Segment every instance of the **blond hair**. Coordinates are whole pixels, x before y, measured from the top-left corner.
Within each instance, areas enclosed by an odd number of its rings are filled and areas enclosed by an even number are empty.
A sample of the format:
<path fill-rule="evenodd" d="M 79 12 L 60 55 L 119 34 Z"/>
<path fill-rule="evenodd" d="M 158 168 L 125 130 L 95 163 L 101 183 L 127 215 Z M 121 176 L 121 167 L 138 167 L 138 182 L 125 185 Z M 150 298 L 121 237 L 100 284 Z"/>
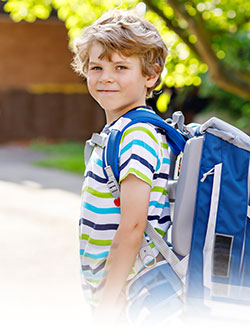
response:
<path fill-rule="evenodd" d="M 83 29 L 82 35 L 76 40 L 75 47 L 75 53 L 72 64 L 73 67 L 76 72 L 85 77 L 87 76 L 89 61 L 89 51 L 91 46 L 96 42 L 102 44 L 103 51 L 99 59 L 106 58 L 110 61 L 113 53 L 117 52 L 127 57 L 132 56 L 138 56 L 141 62 L 142 75 L 147 76 L 153 76 L 157 73 L 161 73 L 164 67 L 166 57 L 169 52 L 158 31 L 150 22 L 138 16 L 130 10 L 114 10 L 106 13 L 91 25 Z M 147 95 L 160 84 L 161 80 L 159 76 L 159 78 L 153 87 L 147 90 Z"/>

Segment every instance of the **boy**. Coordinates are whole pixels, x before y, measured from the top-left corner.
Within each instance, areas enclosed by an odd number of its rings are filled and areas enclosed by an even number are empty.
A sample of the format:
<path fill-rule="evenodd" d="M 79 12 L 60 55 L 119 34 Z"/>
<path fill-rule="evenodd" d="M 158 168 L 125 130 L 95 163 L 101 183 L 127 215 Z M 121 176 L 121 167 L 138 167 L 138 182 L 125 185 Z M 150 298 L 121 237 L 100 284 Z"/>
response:
<path fill-rule="evenodd" d="M 116 203 L 109 191 L 103 169 L 102 155 L 103 147 L 95 146 L 85 172 L 82 194 L 80 228 L 79 226 L 82 272 L 84 281 L 83 288 L 89 296 L 90 304 L 95 307 L 96 316 L 113 316 L 115 308 L 122 299 L 124 288 L 127 282 L 146 266 L 138 255 L 142 241 L 147 219 L 160 234 L 164 235 L 169 223 L 169 206 L 167 192 L 169 161 L 169 154 L 165 136 L 159 128 L 147 123 L 137 123 L 126 129 L 122 137 L 119 151 L 120 187 L 120 205 Z M 76 71 L 86 77 L 89 92 L 105 111 L 107 124 L 102 131 L 102 135 L 108 135 L 110 131 L 125 124 L 122 116 L 132 109 L 153 111 L 146 104 L 146 97 L 160 84 L 160 75 L 164 67 L 167 49 L 157 30 L 152 24 L 128 11 L 116 10 L 105 14 L 92 25 L 84 29 L 83 33 L 76 45 L 77 50 L 74 59 L 74 67 Z M 153 245 L 151 262 L 159 258 L 157 249 Z"/>

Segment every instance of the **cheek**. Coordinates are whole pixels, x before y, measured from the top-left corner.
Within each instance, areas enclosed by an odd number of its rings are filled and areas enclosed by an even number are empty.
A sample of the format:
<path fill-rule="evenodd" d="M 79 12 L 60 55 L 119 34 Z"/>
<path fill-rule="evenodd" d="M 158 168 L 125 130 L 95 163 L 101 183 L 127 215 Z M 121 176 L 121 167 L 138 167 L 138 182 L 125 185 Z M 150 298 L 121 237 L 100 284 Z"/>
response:
<path fill-rule="evenodd" d="M 90 92 L 93 90 L 95 84 L 94 81 L 93 77 L 89 76 L 87 78 L 87 85 Z"/>

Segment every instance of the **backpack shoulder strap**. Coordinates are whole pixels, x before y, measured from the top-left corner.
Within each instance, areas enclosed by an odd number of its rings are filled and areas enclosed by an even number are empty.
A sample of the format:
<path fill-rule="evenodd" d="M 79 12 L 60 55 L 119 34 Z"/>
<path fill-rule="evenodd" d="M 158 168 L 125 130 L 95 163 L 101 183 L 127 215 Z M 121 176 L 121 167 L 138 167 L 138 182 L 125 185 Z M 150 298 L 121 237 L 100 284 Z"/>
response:
<path fill-rule="evenodd" d="M 132 110 L 126 113 L 123 117 L 131 120 L 121 130 L 113 129 L 110 134 L 106 147 L 103 153 L 104 157 L 103 161 L 104 167 L 110 166 L 117 181 L 119 181 L 119 166 L 118 162 L 119 148 L 121 138 L 125 130 L 130 126 L 137 123 L 150 123 L 164 130 L 168 144 L 170 147 L 172 152 L 176 155 L 183 151 L 185 146 L 186 140 L 182 133 L 169 124 L 163 119 L 155 113 L 151 111 L 145 110 L 139 109 L 141 110 Z"/>

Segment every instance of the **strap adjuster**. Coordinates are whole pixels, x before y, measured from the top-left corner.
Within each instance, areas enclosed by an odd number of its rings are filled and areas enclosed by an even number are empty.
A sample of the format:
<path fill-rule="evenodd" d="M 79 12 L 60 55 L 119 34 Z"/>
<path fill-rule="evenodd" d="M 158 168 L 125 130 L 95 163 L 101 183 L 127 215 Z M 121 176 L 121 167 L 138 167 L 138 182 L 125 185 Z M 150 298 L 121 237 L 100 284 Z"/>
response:
<path fill-rule="evenodd" d="M 111 193 L 115 200 L 120 198 L 120 188 L 118 183 L 113 173 L 111 166 L 106 166 L 104 169 L 106 173 L 108 178 L 107 185 L 109 189 L 110 193 Z"/>

